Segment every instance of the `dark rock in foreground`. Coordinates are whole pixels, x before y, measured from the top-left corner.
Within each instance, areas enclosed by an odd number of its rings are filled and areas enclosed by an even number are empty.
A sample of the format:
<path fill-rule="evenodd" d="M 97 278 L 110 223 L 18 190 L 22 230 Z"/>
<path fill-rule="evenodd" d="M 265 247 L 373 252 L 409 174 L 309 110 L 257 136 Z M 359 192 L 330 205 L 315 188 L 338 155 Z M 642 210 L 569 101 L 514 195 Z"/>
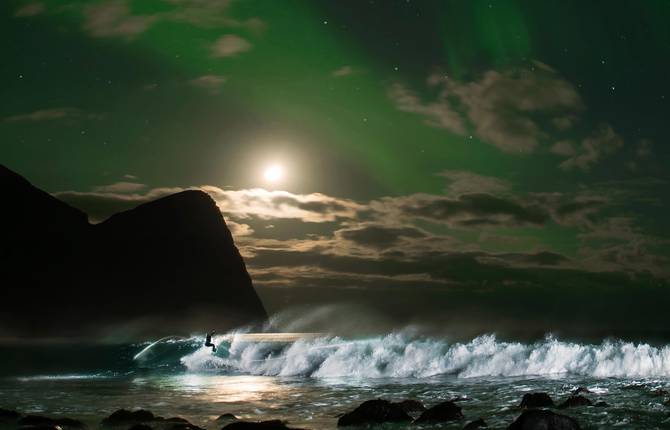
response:
<path fill-rule="evenodd" d="M 145 410 L 130 411 L 123 409 L 121 409 L 116 411 L 106 418 L 101 421 L 101 426 L 106 427 L 129 426 L 137 424 L 148 423 L 155 421 L 157 417 L 152 412 Z"/>
<path fill-rule="evenodd" d="M 152 427 L 149 426 L 145 424 L 136 424 L 131 427 L 127 430 L 153 430 Z"/>
<path fill-rule="evenodd" d="M 298 430 L 287 427 L 285 423 L 279 420 L 271 420 L 267 421 L 255 422 L 242 421 L 238 421 L 227 425 L 222 428 L 228 430 Z"/>
<path fill-rule="evenodd" d="M 86 429 L 86 425 L 82 422 L 74 419 L 63 417 L 53 418 L 37 415 L 23 415 L 17 411 L 2 409 L 0 407 L 0 427 L 5 428 L 20 428 L 26 430 L 77 430 Z"/>
<path fill-rule="evenodd" d="M 467 424 L 463 427 L 463 430 L 472 430 L 480 428 L 484 428 L 488 427 L 487 423 L 481 418 L 478 419 Z"/>
<path fill-rule="evenodd" d="M 101 427 L 126 427 L 131 426 L 138 430 L 158 429 L 163 430 L 203 430 L 199 427 L 192 424 L 186 419 L 179 417 L 164 418 L 153 414 L 152 412 L 145 410 L 130 411 L 122 409 L 116 411 L 106 418 L 102 420 Z"/>
<path fill-rule="evenodd" d="M 17 411 L 0 408 L 0 420 L 5 421 L 16 420 L 20 418 L 21 414 Z"/>
<path fill-rule="evenodd" d="M 235 420 L 239 420 L 238 419 L 234 414 L 228 413 L 226 413 L 221 415 L 215 420 L 218 421 Z"/>
<path fill-rule="evenodd" d="M 550 396 L 546 393 L 540 393 L 528 393 L 524 394 L 521 402 L 519 408 L 525 409 L 538 408 L 549 407 L 553 407 L 554 403 Z"/>
<path fill-rule="evenodd" d="M 418 412 L 422 412 L 426 410 L 426 408 L 421 401 L 411 399 L 407 399 L 399 402 L 394 402 L 393 404 L 398 406 L 403 409 L 407 413 Z"/>
<path fill-rule="evenodd" d="M 413 420 L 398 404 L 392 403 L 386 400 L 377 399 L 367 401 L 363 403 L 354 410 L 340 417 L 337 424 L 339 426 L 359 426 L 392 422 L 408 422 Z"/>
<path fill-rule="evenodd" d="M 609 407 L 610 405 L 604 401 L 599 401 L 594 404 L 595 407 Z"/>
<path fill-rule="evenodd" d="M 522 413 L 508 428 L 508 430 L 581 430 L 581 428 L 576 420 L 568 416 L 557 414 L 548 410 L 529 410 Z"/>
<path fill-rule="evenodd" d="M 579 395 L 571 396 L 558 406 L 559 409 L 563 409 L 575 407 L 588 406 L 592 406 L 592 402 L 586 397 Z"/>
<path fill-rule="evenodd" d="M 179 417 L 174 417 L 163 419 L 160 417 L 156 417 L 156 421 L 160 423 L 165 430 L 204 430 L 199 427 L 191 423 L 187 420 L 183 418 Z"/>
<path fill-rule="evenodd" d="M 463 415 L 461 411 L 461 408 L 451 401 L 447 401 L 439 404 L 428 409 L 424 412 L 421 415 L 414 423 L 433 423 L 450 421 L 462 419 Z"/>
<path fill-rule="evenodd" d="M 60 426 L 52 424 L 42 424 L 44 425 L 24 426 L 19 427 L 20 430 L 64 430 Z"/>
<path fill-rule="evenodd" d="M 45 427 L 56 426 L 69 429 L 82 429 L 86 428 L 85 424 L 80 421 L 68 418 L 52 418 L 35 415 L 28 415 L 18 419 L 18 425 L 24 427 Z"/>

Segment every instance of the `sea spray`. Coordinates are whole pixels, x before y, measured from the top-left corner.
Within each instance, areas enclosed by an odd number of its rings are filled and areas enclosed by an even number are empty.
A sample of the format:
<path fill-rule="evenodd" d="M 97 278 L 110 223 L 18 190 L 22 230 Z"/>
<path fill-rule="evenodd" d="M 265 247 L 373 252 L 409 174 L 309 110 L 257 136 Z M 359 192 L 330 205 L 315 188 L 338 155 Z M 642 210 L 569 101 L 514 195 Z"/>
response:
<path fill-rule="evenodd" d="M 670 346 L 656 347 L 644 343 L 638 344 L 621 341 L 605 341 L 599 344 L 583 344 L 563 341 L 550 337 L 536 343 L 502 342 L 493 335 L 484 335 L 464 343 L 454 343 L 432 338 L 414 337 L 405 333 L 392 333 L 388 335 L 364 339 L 349 340 L 334 336 L 300 340 L 291 343 L 251 342 L 232 336 L 222 336 L 219 340 L 226 339 L 222 354 L 212 355 L 209 349 L 202 348 L 181 357 L 180 361 L 188 371 L 217 371 L 256 375 L 325 378 L 342 377 L 365 378 L 423 378 L 447 374 L 463 378 L 556 375 L 573 375 L 603 378 L 612 377 L 631 378 L 670 377 Z"/>

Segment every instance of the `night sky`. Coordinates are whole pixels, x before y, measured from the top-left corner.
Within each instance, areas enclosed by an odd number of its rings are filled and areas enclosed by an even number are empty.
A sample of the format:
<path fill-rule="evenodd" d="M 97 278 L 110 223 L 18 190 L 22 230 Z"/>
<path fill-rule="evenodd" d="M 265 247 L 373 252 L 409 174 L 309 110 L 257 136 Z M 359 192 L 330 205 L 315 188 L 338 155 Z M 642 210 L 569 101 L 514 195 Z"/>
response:
<path fill-rule="evenodd" d="M 622 1 L 212 0 L 2 1 L 3 60 L 0 69 L 0 162 L 87 214 L 97 223 L 115 212 L 187 188 L 203 188 L 217 201 L 241 250 L 258 291 L 270 313 L 302 306 L 329 305 L 328 318 L 342 317 L 338 306 L 360 306 L 373 325 L 424 324 L 471 332 L 495 330 L 535 334 L 547 332 L 668 336 L 670 233 L 668 229 L 668 121 L 670 110 L 670 1 Z"/>

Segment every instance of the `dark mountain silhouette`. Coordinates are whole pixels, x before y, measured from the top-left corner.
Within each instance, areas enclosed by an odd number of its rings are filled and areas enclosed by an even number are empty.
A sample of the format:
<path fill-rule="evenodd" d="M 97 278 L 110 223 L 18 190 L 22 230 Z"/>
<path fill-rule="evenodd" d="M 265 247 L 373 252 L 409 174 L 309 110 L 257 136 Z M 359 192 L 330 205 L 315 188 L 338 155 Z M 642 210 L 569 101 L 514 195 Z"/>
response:
<path fill-rule="evenodd" d="M 159 199 L 115 215 L 100 224 L 90 225 L 85 214 L 35 187 L 19 175 L 0 165 L 0 189 L 4 202 L 0 215 L 0 282 L 3 291 L 2 310 L 0 314 L 0 336 L 59 336 L 118 335 L 123 337 L 200 332 L 213 328 L 221 330 L 243 325 L 262 323 L 268 318 L 216 203 L 203 191 L 186 191 Z"/>

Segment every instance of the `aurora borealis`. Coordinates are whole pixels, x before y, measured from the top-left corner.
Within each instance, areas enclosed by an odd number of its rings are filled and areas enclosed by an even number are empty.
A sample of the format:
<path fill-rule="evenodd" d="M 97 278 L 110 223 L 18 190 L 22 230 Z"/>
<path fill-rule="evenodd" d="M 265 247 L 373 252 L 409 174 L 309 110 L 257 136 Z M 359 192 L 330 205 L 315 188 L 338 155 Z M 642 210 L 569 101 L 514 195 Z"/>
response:
<path fill-rule="evenodd" d="M 578 333 L 670 336 L 662 314 L 670 302 L 667 186 L 670 47 L 669 2 L 465 1 L 150 0 L 32 1 L 2 2 L 3 63 L 0 161 L 73 206 L 86 210 L 95 221 L 142 202 L 186 188 L 203 188 L 217 201 L 246 260 L 256 288 L 271 312 L 313 304 L 353 303 L 374 309 L 384 324 L 424 323 L 475 331 L 496 328 L 542 335 L 547 329 Z M 284 176 L 272 184 L 264 179 L 264 170 L 278 162 Z"/>

